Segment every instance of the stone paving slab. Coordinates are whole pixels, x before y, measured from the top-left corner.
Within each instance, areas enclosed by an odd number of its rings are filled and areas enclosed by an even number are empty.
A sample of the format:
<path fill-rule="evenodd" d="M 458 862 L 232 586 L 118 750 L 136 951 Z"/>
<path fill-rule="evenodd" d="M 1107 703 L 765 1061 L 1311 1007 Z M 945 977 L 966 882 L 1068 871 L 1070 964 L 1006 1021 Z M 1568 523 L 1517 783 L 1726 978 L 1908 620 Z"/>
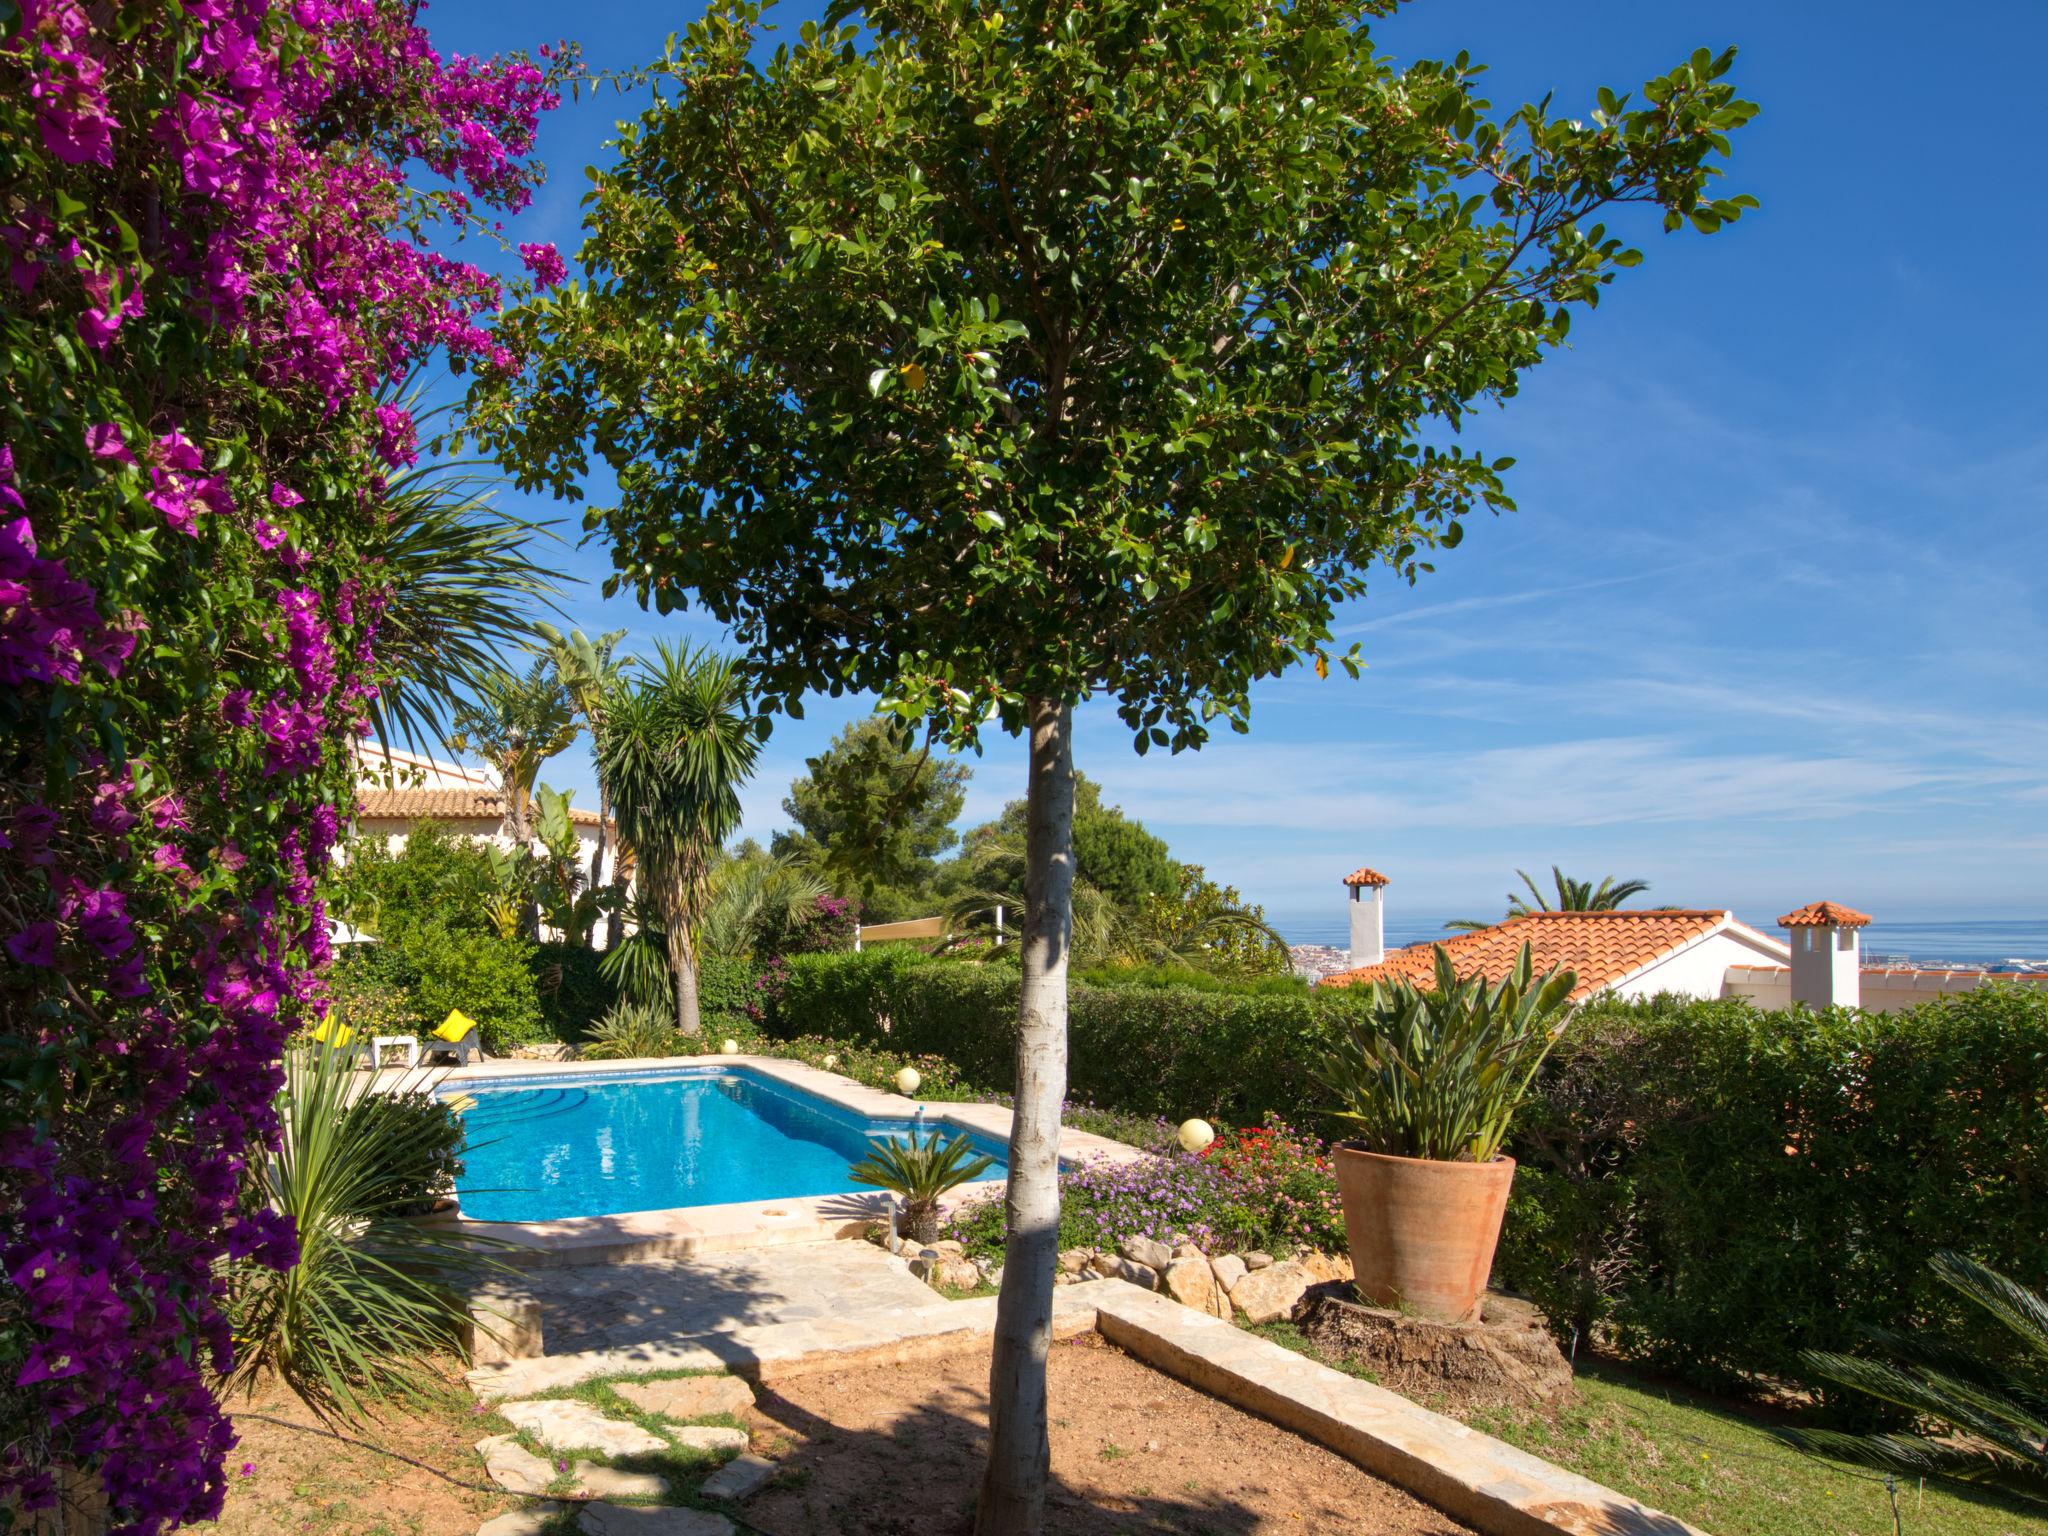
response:
<path fill-rule="evenodd" d="M 778 1464 L 749 1451 L 734 1459 L 701 1483 L 699 1491 L 705 1497 L 734 1501 L 744 1500 L 772 1480 L 778 1470 Z"/>
<path fill-rule="evenodd" d="M 1097 1321 L 1102 1337 L 1165 1373 L 1318 1442 L 1489 1536 L 1705 1536 L 1696 1527 L 1388 1392 L 1217 1319 L 1119 1281 L 1102 1281 L 1089 1286 Z"/>
<path fill-rule="evenodd" d="M 587 1451 L 612 1457 L 659 1453 L 668 1449 L 668 1443 L 661 1437 L 628 1421 L 610 1418 L 588 1404 L 571 1400 L 510 1401 L 500 1405 L 499 1412 L 517 1427 L 526 1431 L 556 1451 Z"/>
<path fill-rule="evenodd" d="M 755 1382 L 858 1365 L 892 1365 L 939 1357 L 980 1343 L 994 1334 L 996 1297 L 947 1302 L 920 1285 L 927 1301 L 915 1306 L 891 1307 L 834 1317 L 746 1326 L 637 1345 L 484 1365 L 471 1369 L 465 1377 L 480 1400 L 490 1402 L 570 1386 L 602 1376 L 647 1374 L 672 1370 L 727 1371 Z M 1096 1327 L 1094 1299 L 1109 1281 L 1062 1286 L 1054 1291 L 1053 1334 L 1067 1339 Z"/>
<path fill-rule="evenodd" d="M 927 1304 L 936 1298 L 904 1261 L 865 1241 L 821 1242 L 676 1259 L 665 1258 L 531 1271 L 521 1278 L 552 1353 L 571 1354 L 717 1332 L 740 1326 L 827 1319 L 845 1314 Z M 512 1355 L 483 1356 L 480 1365 Z"/>

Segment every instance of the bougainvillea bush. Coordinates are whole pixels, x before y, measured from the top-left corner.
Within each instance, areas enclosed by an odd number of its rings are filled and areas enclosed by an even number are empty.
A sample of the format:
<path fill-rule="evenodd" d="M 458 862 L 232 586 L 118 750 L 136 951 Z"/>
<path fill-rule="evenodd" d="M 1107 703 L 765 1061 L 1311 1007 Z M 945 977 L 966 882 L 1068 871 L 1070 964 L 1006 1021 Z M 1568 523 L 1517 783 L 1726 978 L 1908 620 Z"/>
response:
<path fill-rule="evenodd" d="M 1279 1255 L 1305 1250 L 1339 1254 L 1346 1249 L 1341 1206 L 1324 1144 L 1270 1116 L 1262 1126 L 1225 1133 L 1199 1154 L 1175 1149 L 1125 1163 L 1090 1160 L 1061 1170 L 1060 1247 L 1113 1251 L 1127 1238 L 1147 1238 L 1168 1243 L 1189 1240 L 1210 1254 L 1261 1250 Z M 958 1212 L 946 1231 L 972 1254 L 994 1256 L 1004 1249 L 1004 1208 L 1000 1198 L 976 1203 Z"/>
<path fill-rule="evenodd" d="M 428 248 L 434 225 L 480 235 L 531 196 L 533 132 L 566 60 L 441 58 L 404 5 L 365 0 L 6 1 L 0 4 L 0 880 L 0 1379 L 0 1526 L 69 1492 L 103 1491 L 108 1524 L 145 1533 L 217 1513 L 232 1433 L 209 1387 L 233 1350 L 219 1301 L 225 1261 L 291 1262 L 290 1224 L 237 1202 L 250 1154 L 273 1139 L 281 1041 L 319 1011 L 328 929 L 314 887 L 353 803 L 347 747 L 380 683 L 375 641 L 387 594 L 355 550 L 378 516 L 382 476 L 419 452 L 393 383 L 430 354 L 481 372 L 517 366 L 484 326 L 500 297 L 490 277 Z M 527 258 L 536 283 L 559 273 L 540 248 Z"/>

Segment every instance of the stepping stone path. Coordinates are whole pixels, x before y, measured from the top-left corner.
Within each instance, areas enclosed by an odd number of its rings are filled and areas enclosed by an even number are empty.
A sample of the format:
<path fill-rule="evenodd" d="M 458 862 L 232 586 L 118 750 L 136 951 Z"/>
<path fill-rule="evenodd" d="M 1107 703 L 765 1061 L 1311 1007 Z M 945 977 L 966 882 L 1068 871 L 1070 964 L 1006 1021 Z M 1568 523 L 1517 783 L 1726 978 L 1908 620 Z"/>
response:
<path fill-rule="evenodd" d="M 736 1528 L 732 1521 L 722 1515 L 673 1507 L 638 1507 L 596 1504 L 582 1510 L 578 1524 L 585 1536 L 736 1536 Z"/>
<path fill-rule="evenodd" d="M 642 1410 L 685 1421 L 721 1414 L 738 1414 L 755 1406 L 754 1394 L 746 1382 L 731 1376 L 697 1376 L 647 1383 L 619 1382 L 612 1388 L 621 1397 Z"/>
<path fill-rule="evenodd" d="M 558 1475 L 555 1465 L 520 1446 L 512 1435 L 502 1435 L 482 1441 L 476 1446 L 493 1481 L 510 1493 L 537 1494 L 550 1490 Z M 663 1497 L 670 1491 L 668 1482 L 657 1475 L 622 1471 L 587 1463 L 577 1463 L 570 1468 L 573 1494 L 588 1498 L 619 1497 Z M 503 1533 L 493 1532 L 490 1536 L 519 1536 L 515 1527 Z"/>
<path fill-rule="evenodd" d="M 529 1432 L 552 1449 L 568 1451 L 582 1450 L 615 1457 L 661 1452 L 669 1448 L 667 1440 L 637 1425 L 608 1417 L 585 1403 L 563 1400 L 523 1400 L 502 1404 L 498 1411 L 516 1426 Z"/>
<path fill-rule="evenodd" d="M 476 1536 L 540 1536 L 549 1522 L 560 1514 L 563 1506 L 550 1503 L 528 1509 L 512 1511 L 489 1520 L 479 1527 Z"/>
<path fill-rule="evenodd" d="M 510 1435 L 500 1435 L 479 1442 L 476 1449 L 493 1481 L 510 1493 L 539 1494 L 547 1491 L 556 1475 L 553 1464 L 529 1452 Z"/>
<path fill-rule="evenodd" d="M 746 1453 L 729 1462 L 700 1486 L 700 1492 L 704 1497 L 735 1501 L 747 1498 L 773 1478 L 778 1470 L 777 1464 L 753 1453 Z"/>

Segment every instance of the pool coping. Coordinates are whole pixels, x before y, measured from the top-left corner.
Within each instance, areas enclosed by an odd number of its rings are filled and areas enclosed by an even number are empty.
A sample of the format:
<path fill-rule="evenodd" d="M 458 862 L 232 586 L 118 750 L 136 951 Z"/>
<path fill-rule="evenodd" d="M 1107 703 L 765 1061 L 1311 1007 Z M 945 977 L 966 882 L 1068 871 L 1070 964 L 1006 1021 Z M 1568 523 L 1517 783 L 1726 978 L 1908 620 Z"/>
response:
<path fill-rule="evenodd" d="M 890 1209 L 891 1196 L 877 1191 L 698 1206 L 532 1222 L 488 1221 L 463 1217 L 458 1209 L 435 1222 L 500 1245 L 491 1256 L 517 1269 L 625 1262 L 860 1236 Z M 440 1090 L 590 1073 L 611 1077 L 664 1073 L 691 1068 L 744 1068 L 868 1119 L 924 1119 L 1008 1142 L 1013 1112 L 999 1105 L 923 1101 L 873 1088 L 801 1062 L 752 1054 L 712 1054 L 585 1063 L 498 1059 L 448 1070 L 436 1083 Z M 1062 1127 L 1059 1150 L 1062 1160 L 1137 1161 L 1146 1154 L 1119 1141 Z M 947 1209 L 1003 1191 L 1004 1180 L 984 1180 L 961 1186 L 946 1203 Z"/>

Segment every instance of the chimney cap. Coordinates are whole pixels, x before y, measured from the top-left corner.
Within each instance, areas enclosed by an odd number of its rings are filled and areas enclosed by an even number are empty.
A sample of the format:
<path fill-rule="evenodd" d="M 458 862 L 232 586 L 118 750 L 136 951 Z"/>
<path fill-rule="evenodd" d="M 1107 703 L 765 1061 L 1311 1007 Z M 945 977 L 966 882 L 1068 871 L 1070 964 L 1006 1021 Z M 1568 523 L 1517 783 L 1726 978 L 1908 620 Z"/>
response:
<path fill-rule="evenodd" d="M 1388 877 L 1368 867 L 1361 867 L 1345 877 L 1341 883 L 1348 888 L 1371 887 L 1383 887 L 1390 884 Z"/>
<path fill-rule="evenodd" d="M 1840 904 L 1823 900 L 1812 903 L 1777 919 L 1778 926 L 1786 928 L 1826 927 L 1833 928 L 1860 928 L 1868 925 L 1872 920 L 1870 916 Z"/>

